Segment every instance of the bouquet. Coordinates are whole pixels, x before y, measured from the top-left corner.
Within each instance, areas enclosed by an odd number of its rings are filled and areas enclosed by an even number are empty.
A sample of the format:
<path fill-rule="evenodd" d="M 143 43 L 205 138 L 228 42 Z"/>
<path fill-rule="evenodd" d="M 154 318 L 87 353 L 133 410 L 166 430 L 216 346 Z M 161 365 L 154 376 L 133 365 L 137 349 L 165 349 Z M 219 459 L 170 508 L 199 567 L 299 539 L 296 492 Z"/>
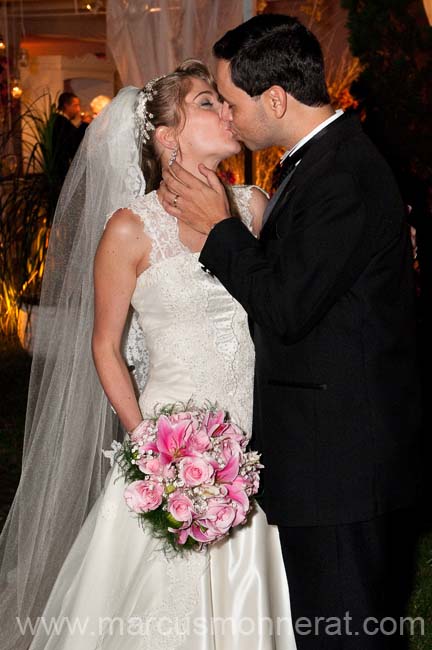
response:
<path fill-rule="evenodd" d="M 163 407 L 151 417 L 147 417 L 131 434 L 127 435 L 123 444 L 117 443 L 114 457 L 120 468 L 127 484 L 124 495 L 127 506 L 137 514 L 142 524 L 149 523 L 155 536 L 166 542 L 167 546 L 176 550 L 200 548 L 217 541 L 229 534 L 234 527 L 245 523 L 252 508 L 251 497 L 259 491 L 260 454 L 247 450 L 248 440 L 246 433 L 230 420 L 227 412 L 211 406 L 199 408 L 190 403 L 184 405 L 176 403 Z"/>

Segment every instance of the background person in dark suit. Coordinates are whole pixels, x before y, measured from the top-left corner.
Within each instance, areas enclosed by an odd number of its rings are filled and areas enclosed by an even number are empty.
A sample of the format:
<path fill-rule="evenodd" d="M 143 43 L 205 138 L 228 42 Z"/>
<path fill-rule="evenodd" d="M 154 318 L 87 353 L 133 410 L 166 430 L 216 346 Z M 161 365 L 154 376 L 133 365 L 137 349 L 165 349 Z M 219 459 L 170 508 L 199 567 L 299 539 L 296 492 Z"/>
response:
<path fill-rule="evenodd" d="M 63 182 L 73 158 L 78 149 L 88 124 L 86 121 L 80 121 L 81 108 L 79 98 L 73 93 L 69 92 L 65 92 L 59 95 L 56 118 L 53 127 L 53 151 L 55 159 L 55 167 L 60 183 Z"/>
<path fill-rule="evenodd" d="M 215 175 L 202 166 L 203 182 L 193 178 L 176 163 L 164 172 L 163 205 L 171 214 L 209 236 L 199 259 L 249 312 L 256 352 L 254 446 L 261 450 L 265 467 L 263 505 L 270 523 L 278 524 L 290 590 L 298 648 L 360 650 L 405 647 L 399 624 L 409 591 L 414 538 L 412 507 L 417 498 L 420 403 L 415 347 L 414 289 L 410 235 L 400 195 L 389 167 L 365 135 L 357 119 L 332 110 L 326 88 L 321 49 L 315 37 L 293 17 L 261 14 L 226 34 L 213 48 L 218 61 L 217 82 L 233 132 L 252 150 L 283 144 L 289 151 L 284 162 L 285 177 L 268 207 L 259 241 L 230 213 L 225 194 Z"/>

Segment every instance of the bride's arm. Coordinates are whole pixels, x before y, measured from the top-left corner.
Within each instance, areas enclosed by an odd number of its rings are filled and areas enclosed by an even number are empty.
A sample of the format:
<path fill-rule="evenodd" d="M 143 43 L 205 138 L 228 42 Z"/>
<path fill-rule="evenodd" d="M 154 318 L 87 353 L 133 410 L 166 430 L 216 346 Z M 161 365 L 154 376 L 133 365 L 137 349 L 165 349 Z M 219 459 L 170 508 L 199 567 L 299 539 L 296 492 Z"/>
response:
<path fill-rule="evenodd" d="M 142 417 L 128 370 L 121 353 L 121 340 L 133 292 L 135 288 L 137 275 L 145 269 L 150 249 L 150 242 L 144 233 L 142 225 L 138 217 L 128 210 L 118 210 L 109 221 L 97 249 L 94 265 L 95 307 L 92 347 L 94 362 L 103 388 L 109 400 L 127 431 L 134 429 L 141 421 Z"/>
<path fill-rule="evenodd" d="M 262 189 L 257 186 L 252 186 L 252 192 L 249 207 L 251 213 L 253 217 L 252 224 L 252 231 L 255 236 L 259 237 L 262 226 L 263 215 L 268 203 L 268 197 L 266 193 Z"/>

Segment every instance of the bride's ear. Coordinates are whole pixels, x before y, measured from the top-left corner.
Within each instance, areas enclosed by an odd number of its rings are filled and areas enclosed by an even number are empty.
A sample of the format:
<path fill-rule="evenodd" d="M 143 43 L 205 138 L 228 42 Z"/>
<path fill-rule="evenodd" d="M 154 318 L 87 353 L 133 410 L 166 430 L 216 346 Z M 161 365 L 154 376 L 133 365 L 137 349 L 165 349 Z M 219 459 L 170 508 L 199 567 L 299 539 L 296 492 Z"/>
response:
<path fill-rule="evenodd" d="M 165 126 L 160 126 L 156 128 L 155 135 L 156 142 L 162 147 L 171 151 L 175 150 L 178 146 L 175 130 L 171 127 Z"/>

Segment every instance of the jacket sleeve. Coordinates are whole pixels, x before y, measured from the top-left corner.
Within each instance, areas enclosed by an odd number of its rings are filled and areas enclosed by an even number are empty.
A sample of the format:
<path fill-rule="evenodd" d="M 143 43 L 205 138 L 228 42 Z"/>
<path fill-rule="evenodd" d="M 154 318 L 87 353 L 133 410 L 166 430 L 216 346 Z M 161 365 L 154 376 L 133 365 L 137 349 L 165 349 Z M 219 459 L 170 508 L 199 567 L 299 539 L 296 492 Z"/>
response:
<path fill-rule="evenodd" d="M 217 224 L 210 233 L 200 257 L 201 263 L 218 278 L 231 294 L 240 302 L 254 322 L 272 331 L 287 342 L 299 340 L 313 328 L 332 306 L 354 283 L 371 258 L 373 245 L 372 225 L 354 178 L 348 173 L 340 172 L 318 182 L 296 210 L 293 223 L 277 245 L 268 247 L 253 237 L 239 220 L 232 218 Z M 283 228 L 284 215 L 280 215 L 279 220 Z"/>

